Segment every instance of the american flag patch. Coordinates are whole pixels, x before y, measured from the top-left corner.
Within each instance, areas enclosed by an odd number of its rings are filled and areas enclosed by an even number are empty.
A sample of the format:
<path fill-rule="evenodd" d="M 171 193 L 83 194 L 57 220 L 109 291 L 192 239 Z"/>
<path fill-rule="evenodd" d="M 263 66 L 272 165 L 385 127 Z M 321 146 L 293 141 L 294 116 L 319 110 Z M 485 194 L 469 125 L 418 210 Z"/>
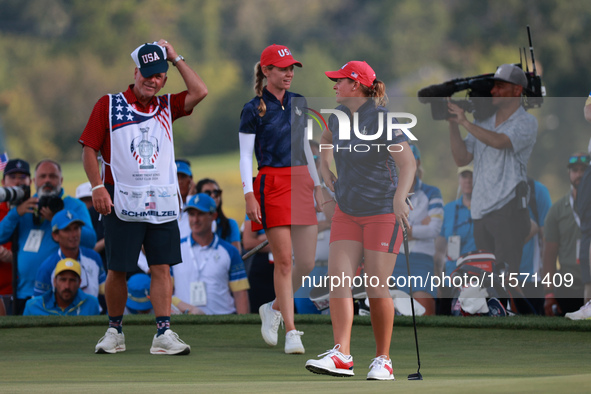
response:
<path fill-rule="evenodd" d="M 155 209 L 156 207 L 156 206 L 155 202 L 146 202 L 145 205 L 145 209 Z"/>
<path fill-rule="evenodd" d="M 357 78 L 358 76 L 359 75 L 355 72 L 353 71 L 352 70 L 351 75 L 353 78 Z"/>
<path fill-rule="evenodd" d="M 4 152 L 4 153 L 0 155 L 0 170 L 4 170 L 6 166 L 8 161 L 9 161 L 8 156 L 6 152 Z"/>

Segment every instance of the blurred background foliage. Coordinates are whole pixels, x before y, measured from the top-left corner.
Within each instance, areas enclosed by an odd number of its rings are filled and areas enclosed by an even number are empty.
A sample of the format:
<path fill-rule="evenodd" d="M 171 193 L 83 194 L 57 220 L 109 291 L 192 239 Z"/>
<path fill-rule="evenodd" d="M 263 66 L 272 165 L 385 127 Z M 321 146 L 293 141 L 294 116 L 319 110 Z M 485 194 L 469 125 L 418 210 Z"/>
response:
<path fill-rule="evenodd" d="M 560 104 L 546 104 L 534 112 L 540 123 L 538 139 L 529 167 L 530 174 L 546 183 L 555 199 L 567 191 L 565 163 L 570 152 L 586 150 L 590 127 L 582 120 L 582 107 L 591 87 L 591 2 L 584 0 L 296 0 L 80 0 L 0 0 L 0 121 L 4 136 L 3 144 L 10 157 L 23 157 L 33 163 L 46 156 L 65 162 L 80 161 L 81 148 L 77 142 L 95 103 L 101 95 L 122 91 L 133 81 L 133 64 L 129 55 L 140 43 L 166 38 L 207 83 L 210 93 L 192 115 L 175 123 L 176 156 L 196 157 L 208 154 L 236 152 L 238 145 L 237 132 L 241 108 L 252 96 L 252 69 L 264 47 L 275 42 L 288 45 L 297 59 L 303 62 L 304 68 L 297 70 L 292 90 L 310 97 L 332 97 L 332 85 L 322 71 L 338 68 L 348 60 L 366 60 L 386 84 L 389 96 L 414 98 L 421 87 L 455 78 L 494 72 L 498 64 L 519 62 L 519 48 L 528 46 L 526 24 L 532 29 L 536 61 L 549 97 L 573 97 L 563 112 Z M 446 121 L 435 124 L 425 122 L 416 129 L 425 169 L 425 181 L 441 188 L 447 201 L 456 196 L 455 168 L 450 156 Z M 177 92 L 185 86 L 172 66 L 165 92 Z"/>

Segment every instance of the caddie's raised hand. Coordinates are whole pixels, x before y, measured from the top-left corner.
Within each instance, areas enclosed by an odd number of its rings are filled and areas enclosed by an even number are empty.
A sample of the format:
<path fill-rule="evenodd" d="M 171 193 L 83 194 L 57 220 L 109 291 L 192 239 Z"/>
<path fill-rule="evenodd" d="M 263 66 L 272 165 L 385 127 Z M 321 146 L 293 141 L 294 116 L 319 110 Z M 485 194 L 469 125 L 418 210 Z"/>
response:
<path fill-rule="evenodd" d="M 173 46 L 167 41 L 163 39 L 161 39 L 156 43 L 159 45 L 165 48 L 166 48 L 167 54 L 167 61 L 168 61 L 172 62 L 178 55 L 175 50 Z"/>

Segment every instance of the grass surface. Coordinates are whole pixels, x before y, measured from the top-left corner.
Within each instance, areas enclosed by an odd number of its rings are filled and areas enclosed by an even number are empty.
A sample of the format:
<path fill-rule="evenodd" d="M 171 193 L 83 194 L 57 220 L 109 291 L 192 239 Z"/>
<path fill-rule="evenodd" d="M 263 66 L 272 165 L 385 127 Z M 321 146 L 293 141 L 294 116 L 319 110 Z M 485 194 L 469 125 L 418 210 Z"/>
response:
<path fill-rule="evenodd" d="M 183 316 L 173 317 L 173 328 L 193 349 L 189 356 L 151 356 L 149 350 L 155 326 L 151 317 L 126 317 L 124 327 L 127 351 L 116 355 L 97 355 L 93 353 L 95 343 L 104 333 L 107 324 L 105 316 L 86 319 L 33 318 L 13 317 L 3 322 L 0 332 L 0 392 L 104 392 L 115 390 L 126 392 L 310 392 L 419 392 L 423 393 L 524 392 L 588 392 L 591 373 L 589 322 L 570 322 L 564 326 L 563 319 L 525 318 L 487 319 L 451 318 L 420 319 L 418 332 L 424 381 L 406 381 L 407 374 L 416 372 L 417 364 L 411 318 L 397 318 L 391 349 L 396 382 L 371 382 L 364 380 L 375 349 L 372 331 L 367 318 L 357 318 L 353 330 L 352 352 L 355 362 L 355 376 L 351 378 L 337 378 L 312 374 L 304 368 L 305 361 L 332 347 L 332 331 L 327 316 L 298 316 L 298 329 L 304 331 L 303 341 L 307 351 L 307 355 L 284 355 L 282 334 L 277 347 L 269 348 L 261 338 L 257 315 L 251 316 L 203 317 Z M 16 328 L 19 322 L 29 321 L 31 326 Z M 479 322 L 478 328 L 468 328 L 472 323 Z M 55 326 L 60 323 L 69 324 L 77 325 Z"/>

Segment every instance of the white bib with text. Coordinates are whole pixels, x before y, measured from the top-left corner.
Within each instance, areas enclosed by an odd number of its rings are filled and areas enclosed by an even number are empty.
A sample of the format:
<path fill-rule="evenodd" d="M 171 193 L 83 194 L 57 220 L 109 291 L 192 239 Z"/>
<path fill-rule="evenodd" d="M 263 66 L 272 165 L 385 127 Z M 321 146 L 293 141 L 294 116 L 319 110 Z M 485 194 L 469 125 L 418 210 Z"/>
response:
<path fill-rule="evenodd" d="M 158 105 L 151 113 L 141 113 L 126 102 L 123 93 L 110 96 L 110 112 L 111 162 L 105 164 L 110 165 L 114 181 L 114 211 L 121 220 L 148 222 L 157 224 L 176 220 L 180 211 L 178 185 L 175 162 L 172 129 L 172 119 L 170 107 L 170 95 L 157 96 Z"/>

